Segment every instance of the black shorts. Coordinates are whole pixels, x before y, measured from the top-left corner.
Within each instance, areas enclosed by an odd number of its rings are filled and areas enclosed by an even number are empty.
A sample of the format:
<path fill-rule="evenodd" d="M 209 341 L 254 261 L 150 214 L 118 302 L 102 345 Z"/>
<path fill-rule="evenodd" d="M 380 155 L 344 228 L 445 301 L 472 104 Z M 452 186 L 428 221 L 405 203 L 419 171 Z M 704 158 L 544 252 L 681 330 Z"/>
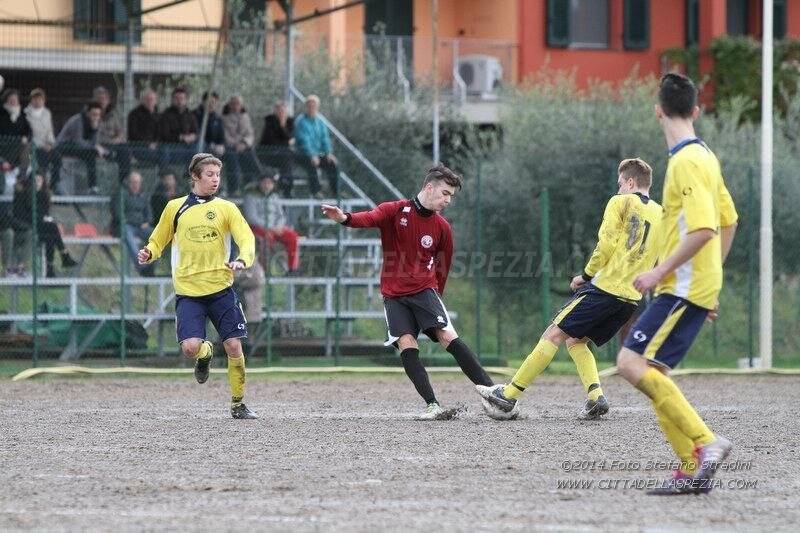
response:
<path fill-rule="evenodd" d="M 180 295 L 176 295 L 176 335 L 179 343 L 190 338 L 206 339 L 206 320 L 210 319 L 223 342 L 231 338 L 242 338 L 248 335 L 244 314 L 236 292 L 229 287 L 221 291 L 207 296 L 195 297 Z"/>
<path fill-rule="evenodd" d="M 571 300 L 566 303 L 555 317 L 553 323 L 572 338 L 579 339 L 588 336 L 597 346 L 601 346 L 610 340 L 630 318 L 638 308 L 636 304 L 619 298 L 590 285 L 590 286 L 576 293 Z"/>
<path fill-rule="evenodd" d="M 409 334 L 416 338 L 421 331 L 434 341 L 438 342 L 436 330 L 443 329 L 455 332 L 454 328 L 447 311 L 441 299 L 435 290 L 429 288 L 412 295 L 396 297 L 384 297 L 384 308 L 388 331 L 388 339 L 384 344 L 397 346 L 397 341 L 403 334 Z"/>
<path fill-rule="evenodd" d="M 668 294 L 661 294 L 654 299 L 632 327 L 624 343 L 625 347 L 643 356 L 652 363 L 668 369 L 673 369 L 683 359 L 707 318 L 709 311 L 681 298 Z"/>

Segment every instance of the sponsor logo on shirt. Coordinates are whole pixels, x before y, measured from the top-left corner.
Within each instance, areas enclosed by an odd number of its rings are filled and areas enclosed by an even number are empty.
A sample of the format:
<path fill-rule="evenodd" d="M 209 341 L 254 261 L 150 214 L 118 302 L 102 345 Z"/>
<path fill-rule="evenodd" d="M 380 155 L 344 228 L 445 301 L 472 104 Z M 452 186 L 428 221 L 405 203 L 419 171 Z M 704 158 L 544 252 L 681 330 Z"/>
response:
<path fill-rule="evenodd" d="M 420 243 L 421 243 L 422 247 L 427 249 L 431 247 L 433 244 L 433 238 L 429 235 L 424 235 L 421 239 Z"/>
<path fill-rule="evenodd" d="M 185 235 L 186 238 L 191 241 L 201 243 L 206 243 L 211 242 L 219 238 L 220 235 L 216 228 L 209 226 L 202 225 L 190 227 L 186 230 Z"/>

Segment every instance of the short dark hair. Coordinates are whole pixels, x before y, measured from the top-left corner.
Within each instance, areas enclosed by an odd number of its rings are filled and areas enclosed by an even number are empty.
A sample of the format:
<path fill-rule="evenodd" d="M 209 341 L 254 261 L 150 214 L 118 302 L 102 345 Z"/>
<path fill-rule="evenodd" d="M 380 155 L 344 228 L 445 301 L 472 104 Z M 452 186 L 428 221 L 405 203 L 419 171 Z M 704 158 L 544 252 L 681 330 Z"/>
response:
<path fill-rule="evenodd" d="M 659 104 L 667 117 L 674 118 L 687 118 L 691 117 L 693 110 L 697 103 L 697 96 L 698 92 L 696 87 L 692 80 L 682 74 L 670 73 L 665 75 L 661 78 L 658 95 Z"/>
<path fill-rule="evenodd" d="M 176 86 L 172 91 L 171 95 L 173 96 L 179 93 L 187 94 L 187 91 L 185 87 L 181 86 Z"/>
<path fill-rule="evenodd" d="M 103 105 L 96 101 L 91 101 L 86 105 L 86 110 L 87 112 L 93 109 L 99 109 L 102 113 L 103 109 Z"/>
<path fill-rule="evenodd" d="M 208 95 L 209 95 L 208 91 L 204 91 L 202 94 L 201 100 L 204 102 L 208 99 Z M 219 100 L 219 95 L 216 91 L 212 91 L 214 92 L 211 92 L 211 96 L 216 99 Z"/>
<path fill-rule="evenodd" d="M 423 183 L 423 187 L 430 183 L 443 181 L 448 185 L 452 186 L 460 190 L 462 188 L 463 178 L 447 167 L 440 163 L 428 170 Z"/>

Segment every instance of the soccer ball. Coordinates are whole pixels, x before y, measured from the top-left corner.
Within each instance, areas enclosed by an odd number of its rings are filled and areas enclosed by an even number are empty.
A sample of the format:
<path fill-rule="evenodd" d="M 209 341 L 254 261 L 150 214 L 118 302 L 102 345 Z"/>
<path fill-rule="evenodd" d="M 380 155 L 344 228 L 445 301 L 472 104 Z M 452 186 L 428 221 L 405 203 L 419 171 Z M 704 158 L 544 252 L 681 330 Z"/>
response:
<path fill-rule="evenodd" d="M 517 419 L 520 413 L 519 402 L 516 403 L 513 409 L 509 412 L 502 411 L 490 403 L 485 399 L 481 397 L 481 403 L 486 414 L 492 419 L 505 421 Z"/>

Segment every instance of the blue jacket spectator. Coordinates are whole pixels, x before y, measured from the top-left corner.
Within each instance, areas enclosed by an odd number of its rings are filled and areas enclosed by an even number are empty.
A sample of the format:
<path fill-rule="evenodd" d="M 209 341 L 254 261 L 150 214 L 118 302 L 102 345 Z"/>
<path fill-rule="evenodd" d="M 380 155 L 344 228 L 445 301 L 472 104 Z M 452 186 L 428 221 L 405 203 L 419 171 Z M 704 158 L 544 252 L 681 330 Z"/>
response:
<path fill-rule="evenodd" d="M 310 95 L 306 101 L 306 112 L 296 119 L 294 125 L 294 132 L 296 144 L 298 151 L 298 162 L 305 170 L 308 177 L 310 190 L 313 196 L 322 198 L 321 188 L 317 173 L 320 169 L 327 177 L 332 195 L 336 195 L 338 190 L 338 162 L 331 152 L 331 143 L 329 133 L 326 127 L 318 116 L 320 101 L 316 95 Z"/>

